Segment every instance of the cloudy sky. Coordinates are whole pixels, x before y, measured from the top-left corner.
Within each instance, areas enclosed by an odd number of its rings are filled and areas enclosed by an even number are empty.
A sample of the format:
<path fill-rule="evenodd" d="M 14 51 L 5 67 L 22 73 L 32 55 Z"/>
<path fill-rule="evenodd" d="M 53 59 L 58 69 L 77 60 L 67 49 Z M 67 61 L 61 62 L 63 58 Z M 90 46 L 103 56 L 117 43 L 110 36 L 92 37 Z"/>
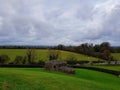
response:
<path fill-rule="evenodd" d="M 0 0 L 0 45 L 56 45 L 60 44 L 71 45 L 78 45 L 82 43 L 95 43 L 93 44 L 100 43 L 106 41 L 111 43 L 113 45 L 120 45 L 120 0 Z"/>

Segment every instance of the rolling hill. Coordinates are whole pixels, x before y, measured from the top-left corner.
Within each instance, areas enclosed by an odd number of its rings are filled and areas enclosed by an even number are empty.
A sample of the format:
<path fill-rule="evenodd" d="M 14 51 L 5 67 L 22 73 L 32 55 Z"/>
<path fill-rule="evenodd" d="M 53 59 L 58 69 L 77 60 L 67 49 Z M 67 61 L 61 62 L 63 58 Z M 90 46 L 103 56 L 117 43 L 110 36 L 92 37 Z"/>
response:
<path fill-rule="evenodd" d="M 120 53 L 112 53 L 112 55 L 116 60 L 120 60 Z"/>
<path fill-rule="evenodd" d="M 44 69 L 40 68 L 0 68 L 0 90 L 118 90 L 120 87 L 119 82 L 120 84 L 120 79 L 117 77 L 116 76 L 104 73 L 90 70 L 80 69 L 76 69 L 76 74 L 74 75 L 70 75 L 56 72 L 52 72 L 44 71 Z"/>
<path fill-rule="evenodd" d="M 93 66 L 95 67 L 107 69 L 112 70 L 120 71 L 120 66 Z"/>
<path fill-rule="evenodd" d="M 64 51 L 60 51 L 61 53 L 59 59 L 63 60 L 67 60 L 70 58 L 68 57 L 72 57 L 71 56 L 76 58 L 78 60 L 85 60 L 92 61 L 101 60 L 101 59 L 88 56 L 76 53 L 72 52 Z M 11 61 L 13 61 L 17 55 L 24 56 L 26 54 L 26 50 L 24 49 L 0 49 L 0 55 L 5 54 L 6 54 L 10 57 Z M 36 50 L 37 60 L 48 60 L 48 50 L 44 49 L 38 49 Z"/>

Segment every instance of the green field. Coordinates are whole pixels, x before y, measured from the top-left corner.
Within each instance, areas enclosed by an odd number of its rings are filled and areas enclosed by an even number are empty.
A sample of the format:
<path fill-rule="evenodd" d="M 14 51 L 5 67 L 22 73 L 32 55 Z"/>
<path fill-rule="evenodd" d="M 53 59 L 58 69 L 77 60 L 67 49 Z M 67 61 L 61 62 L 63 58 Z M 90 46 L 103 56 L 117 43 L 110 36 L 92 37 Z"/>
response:
<path fill-rule="evenodd" d="M 112 53 L 112 55 L 116 60 L 120 60 L 120 53 Z"/>
<path fill-rule="evenodd" d="M 120 87 L 120 78 L 116 77 L 116 76 L 100 72 L 89 70 L 80 69 L 76 69 L 76 74 L 74 75 L 69 75 L 61 73 L 53 72 L 49 72 L 42 70 L 44 69 L 38 68 L 0 68 L 0 90 L 118 90 Z"/>
<path fill-rule="evenodd" d="M 71 52 L 64 51 L 60 51 L 61 53 L 59 59 L 64 60 L 68 60 L 68 58 L 72 56 L 76 57 L 77 60 L 83 60 L 94 61 L 99 59 L 97 58 L 91 57 L 84 55 Z M 17 55 L 25 56 L 24 55 L 26 54 L 26 50 L 24 49 L 0 49 L 0 55 L 5 54 L 6 54 L 10 57 L 11 61 L 13 61 Z M 48 50 L 44 49 L 37 49 L 36 51 L 37 57 L 37 61 L 40 60 L 48 60 Z"/>
<path fill-rule="evenodd" d="M 120 66 L 94 66 L 96 67 L 108 69 L 113 70 L 120 71 Z"/>

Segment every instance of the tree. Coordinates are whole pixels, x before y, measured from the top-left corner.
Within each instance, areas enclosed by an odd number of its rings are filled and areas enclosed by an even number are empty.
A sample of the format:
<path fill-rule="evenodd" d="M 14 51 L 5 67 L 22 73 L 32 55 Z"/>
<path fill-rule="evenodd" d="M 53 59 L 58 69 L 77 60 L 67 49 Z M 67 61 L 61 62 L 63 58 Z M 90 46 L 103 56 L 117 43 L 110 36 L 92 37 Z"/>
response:
<path fill-rule="evenodd" d="M 37 55 L 35 49 L 27 49 L 26 54 L 26 58 L 29 64 L 34 64 L 35 62 L 36 57 Z"/>
<path fill-rule="evenodd" d="M 59 57 L 61 53 L 59 50 L 48 50 L 48 56 L 49 60 L 57 60 Z"/>
<path fill-rule="evenodd" d="M 100 52 L 104 52 L 106 50 L 110 50 L 111 51 L 110 43 L 108 42 L 104 42 L 100 44 Z"/>
<path fill-rule="evenodd" d="M 67 62 L 69 65 L 74 65 L 78 63 L 76 62 L 78 62 L 76 57 L 74 55 L 70 55 L 69 57 L 68 55 Z"/>
<path fill-rule="evenodd" d="M 22 64 L 26 64 L 27 62 L 27 60 L 26 62 L 27 58 L 28 57 L 24 56 L 22 62 Z"/>
<path fill-rule="evenodd" d="M 45 62 L 41 60 L 39 60 L 38 64 L 42 66 L 46 65 L 45 64 Z"/>
<path fill-rule="evenodd" d="M 56 48 L 59 50 L 64 50 L 64 48 L 65 46 L 61 44 L 59 44 Z"/>
<path fill-rule="evenodd" d="M 111 55 L 109 50 L 104 50 L 103 55 L 107 58 L 111 57 L 109 56 Z"/>
<path fill-rule="evenodd" d="M 94 51 L 97 52 L 101 51 L 100 50 L 100 45 L 96 44 L 94 47 Z"/>
<path fill-rule="evenodd" d="M 21 56 L 16 56 L 16 57 L 13 63 L 16 64 L 24 64 L 22 63 L 23 61 L 23 57 Z"/>
<path fill-rule="evenodd" d="M 0 58 L 0 64 L 6 64 L 10 59 L 8 55 L 1 55 Z"/>

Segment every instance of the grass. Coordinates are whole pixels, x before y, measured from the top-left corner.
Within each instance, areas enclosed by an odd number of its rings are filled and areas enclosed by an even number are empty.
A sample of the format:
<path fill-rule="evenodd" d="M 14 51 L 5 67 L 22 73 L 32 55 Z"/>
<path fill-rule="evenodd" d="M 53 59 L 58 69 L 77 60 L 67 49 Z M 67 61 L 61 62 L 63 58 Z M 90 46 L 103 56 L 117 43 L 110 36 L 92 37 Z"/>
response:
<path fill-rule="evenodd" d="M 119 82 L 120 84 L 120 79 L 117 77 L 113 75 L 111 75 L 104 73 L 95 71 L 80 69 L 76 69 L 76 74 L 74 75 L 69 75 L 61 73 L 55 72 L 49 72 L 42 70 L 44 69 L 38 68 L 4 68 L 0 68 L 0 90 L 118 90 L 120 87 Z"/>
<path fill-rule="evenodd" d="M 116 60 L 120 60 L 120 53 L 112 53 L 112 55 Z"/>
<path fill-rule="evenodd" d="M 96 67 L 108 69 L 113 70 L 120 71 L 120 66 L 94 66 Z"/>
<path fill-rule="evenodd" d="M 84 55 L 71 52 L 65 51 L 60 51 L 61 53 L 59 59 L 63 60 L 67 60 L 70 56 L 74 56 L 77 60 L 82 60 L 95 61 L 99 59 L 97 58 L 91 57 Z M 13 60 L 14 60 L 17 55 L 25 56 L 24 55 L 26 54 L 26 50 L 24 49 L 0 49 L 0 55 L 3 54 L 7 54 L 13 62 Z M 37 56 L 37 61 L 40 60 L 48 60 L 48 50 L 44 49 L 38 49 L 36 50 Z"/>

